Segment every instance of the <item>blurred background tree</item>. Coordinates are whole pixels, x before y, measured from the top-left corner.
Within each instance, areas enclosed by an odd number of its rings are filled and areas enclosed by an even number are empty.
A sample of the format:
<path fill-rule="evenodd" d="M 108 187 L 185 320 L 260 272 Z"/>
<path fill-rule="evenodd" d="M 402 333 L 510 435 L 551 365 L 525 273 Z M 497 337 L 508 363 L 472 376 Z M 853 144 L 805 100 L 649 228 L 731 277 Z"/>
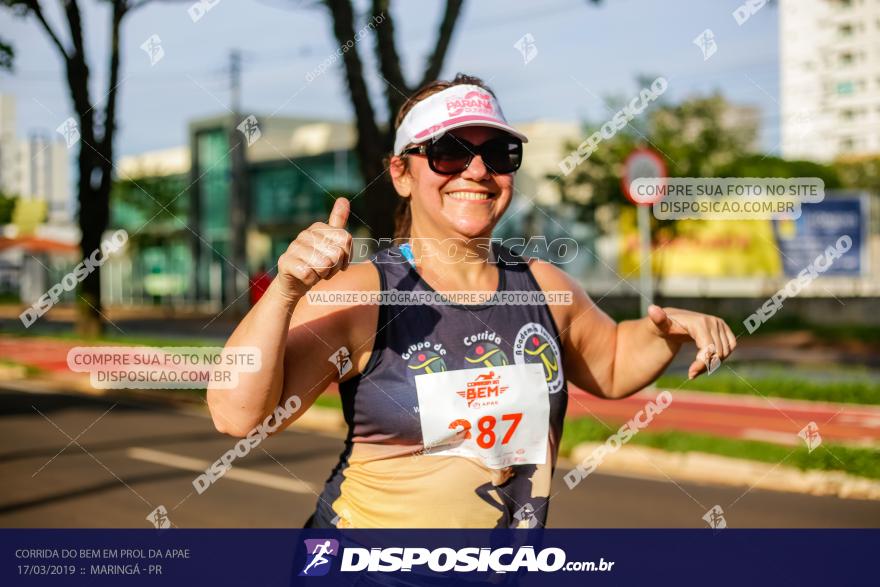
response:
<path fill-rule="evenodd" d="M 871 155 L 858 157 L 843 157 L 836 160 L 833 166 L 835 171 L 839 177 L 842 186 L 847 188 L 865 190 L 875 194 L 880 194 L 880 155 Z"/>
<path fill-rule="evenodd" d="M 578 221 L 593 223 L 598 209 L 602 206 L 628 204 L 623 192 L 621 182 L 625 159 L 637 147 L 647 147 L 657 152 L 665 160 L 670 177 L 717 177 L 736 161 L 748 155 L 755 138 L 755 130 L 748 126 L 737 126 L 729 123 L 730 104 L 719 93 L 706 97 L 695 97 L 676 104 L 665 103 L 662 99 L 649 105 L 644 111 L 610 139 L 602 140 L 596 150 L 567 176 L 560 176 L 558 183 L 562 201 L 576 205 Z M 614 97 L 606 99 L 609 114 L 608 119 L 627 102 L 623 99 Z M 585 123 L 583 136 L 588 137 L 603 125 L 604 121 Z M 577 143 L 567 144 L 563 156 L 577 149 Z M 647 78 L 642 75 L 639 87 L 645 87 Z"/>
<path fill-rule="evenodd" d="M 14 49 L 12 45 L 0 38 L 0 70 L 11 71 L 13 70 L 14 54 Z"/>
<path fill-rule="evenodd" d="M 13 195 L 0 193 L 0 225 L 7 224 L 12 222 L 12 217 L 18 197 Z"/>
<path fill-rule="evenodd" d="M 694 96 L 673 104 L 660 97 L 610 139 L 603 139 L 593 153 L 570 173 L 556 177 L 563 208 L 569 215 L 568 220 L 587 226 L 594 235 L 619 235 L 620 271 L 624 273 L 635 270 L 635 208 L 624 196 L 621 180 L 627 156 L 636 148 L 648 147 L 664 158 L 669 177 L 820 177 L 828 189 L 840 188 L 846 184 L 862 186 L 873 177 L 875 182 L 880 181 L 880 164 L 861 161 L 833 166 L 809 161 L 793 161 L 759 153 L 757 137 L 758 120 L 748 111 L 731 104 L 719 92 L 708 96 Z M 771 274 L 778 269 L 772 249 L 772 228 L 767 221 L 722 222 L 718 221 L 658 220 L 651 216 L 653 265 L 658 282 L 670 271 L 667 244 L 688 242 L 691 247 L 697 246 L 701 239 L 713 238 L 717 241 L 737 242 L 744 252 L 738 261 L 728 255 L 723 265 L 718 261 L 718 272 L 733 275 L 757 271 Z M 632 98 L 611 97 L 605 99 L 608 115 L 600 121 L 590 121 L 585 124 L 582 136 L 586 138 L 596 131 Z M 639 76 L 636 88 L 649 88 L 651 77 Z M 569 143 L 560 157 L 576 151 L 578 143 Z"/>
<path fill-rule="evenodd" d="M 2 5 L 20 17 L 34 19 L 61 60 L 75 118 L 65 122 L 71 146 L 76 142 L 78 147 L 77 164 L 78 219 L 81 233 L 80 249 L 84 258 L 99 248 L 110 218 L 110 199 L 115 151 L 113 142 L 117 125 L 117 114 L 120 78 L 123 21 L 135 10 L 147 4 L 151 0 L 108 0 L 106 4 L 109 20 L 109 37 L 105 54 L 100 56 L 98 62 L 107 63 L 106 90 L 95 97 L 91 90 L 92 70 L 86 51 L 86 31 L 80 3 L 76 0 L 66 0 L 60 3 L 63 17 L 61 26 L 53 24 L 47 16 L 44 3 L 37 0 L 2 0 Z M 87 337 L 98 337 L 104 328 L 100 281 L 100 265 L 85 277 L 79 287 L 77 333 Z M 0 68 L 12 69 L 13 49 L 0 39 Z"/>

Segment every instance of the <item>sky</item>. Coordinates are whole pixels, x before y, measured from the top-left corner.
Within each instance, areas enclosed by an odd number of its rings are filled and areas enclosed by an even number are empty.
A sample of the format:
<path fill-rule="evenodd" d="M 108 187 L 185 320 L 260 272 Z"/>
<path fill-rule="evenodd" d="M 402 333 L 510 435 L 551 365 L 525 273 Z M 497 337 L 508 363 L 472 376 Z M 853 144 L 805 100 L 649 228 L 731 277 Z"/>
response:
<path fill-rule="evenodd" d="M 540 119 L 603 122 L 614 114 L 602 99 L 609 96 L 636 97 L 639 90 L 636 75 L 665 76 L 669 86 L 665 97 L 672 101 L 717 90 L 733 102 L 758 106 L 761 111 L 761 145 L 766 152 L 779 152 L 778 8 L 769 4 L 739 26 L 732 14 L 745 0 L 603 0 L 599 7 L 585 0 L 512 1 L 508 0 L 468 0 L 464 8 L 441 77 L 450 77 L 460 71 L 483 77 L 496 92 L 508 119 L 518 122 Z M 303 0 L 219 0 L 194 23 L 187 11 L 192 2 L 157 1 L 129 15 L 124 24 L 117 155 L 127 155 L 186 144 L 188 120 L 224 112 L 229 103 L 228 63 L 230 50 L 239 49 L 243 55 L 242 96 L 243 112 L 345 120 L 352 116 L 339 61 L 309 83 L 308 75 L 337 50 L 327 11 L 316 2 Z M 33 18 L 21 19 L 0 8 L 0 36 L 16 48 L 15 72 L 0 74 L 0 92 L 16 95 L 18 134 L 49 133 L 73 113 L 59 57 Z M 437 0 L 397 1 L 391 6 L 398 46 L 406 77 L 412 84 L 419 75 L 433 42 L 443 3 Z M 85 15 L 87 52 L 94 77 L 92 97 L 105 96 L 109 10 L 93 0 L 81 0 Z M 693 40 L 706 29 L 712 29 L 718 50 L 707 60 Z M 164 55 L 154 66 L 141 45 L 154 34 L 159 36 Z M 514 44 L 529 33 L 537 51 L 528 63 Z M 372 36 L 357 45 L 363 59 L 372 64 Z M 56 2 L 43 1 L 52 22 L 62 31 Z M 370 87 L 381 112 L 381 79 L 370 78 Z M 364 14 L 367 3 L 356 2 L 357 9 Z"/>

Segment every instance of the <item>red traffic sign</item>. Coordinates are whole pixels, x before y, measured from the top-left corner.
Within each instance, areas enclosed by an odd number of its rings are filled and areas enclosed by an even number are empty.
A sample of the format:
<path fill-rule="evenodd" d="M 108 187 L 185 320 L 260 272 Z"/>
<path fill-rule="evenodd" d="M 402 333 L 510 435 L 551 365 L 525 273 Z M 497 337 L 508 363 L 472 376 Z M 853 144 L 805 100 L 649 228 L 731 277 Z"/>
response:
<path fill-rule="evenodd" d="M 637 148 L 628 155 L 624 163 L 624 172 L 622 178 L 622 188 L 625 196 L 633 203 L 637 205 L 651 205 L 662 199 L 665 193 L 666 181 L 668 175 L 666 166 L 660 155 L 652 149 L 646 148 Z M 657 178 L 656 186 L 642 184 L 648 189 L 636 190 L 640 193 L 634 193 L 631 189 L 632 181 L 643 178 Z"/>

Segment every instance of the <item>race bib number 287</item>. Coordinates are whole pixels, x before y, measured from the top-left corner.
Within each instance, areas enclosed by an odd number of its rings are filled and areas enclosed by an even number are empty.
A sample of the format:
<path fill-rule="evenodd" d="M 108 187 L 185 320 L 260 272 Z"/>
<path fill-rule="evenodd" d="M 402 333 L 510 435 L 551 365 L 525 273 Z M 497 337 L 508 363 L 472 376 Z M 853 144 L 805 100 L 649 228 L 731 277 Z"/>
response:
<path fill-rule="evenodd" d="M 488 468 L 498 469 L 521 464 L 544 464 L 546 459 L 549 425 L 549 393 L 542 366 L 538 364 L 524 364 L 449 371 L 415 376 L 425 454 L 480 458 Z"/>

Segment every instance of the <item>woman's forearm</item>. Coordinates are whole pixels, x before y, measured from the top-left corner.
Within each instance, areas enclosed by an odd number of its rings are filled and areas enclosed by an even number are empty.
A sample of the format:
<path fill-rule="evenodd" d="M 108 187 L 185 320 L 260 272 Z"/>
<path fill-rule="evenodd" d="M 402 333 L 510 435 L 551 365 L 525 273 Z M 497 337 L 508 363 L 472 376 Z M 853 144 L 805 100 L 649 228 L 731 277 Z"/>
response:
<path fill-rule="evenodd" d="M 682 344 L 660 336 L 648 317 L 640 319 L 620 322 L 617 326 L 611 397 L 617 399 L 629 396 L 639 391 L 657 379 L 671 362 Z"/>
<path fill-rule="evenodd" d="M 251 347 L 259 355 L 260 367 L 255 372 L 239 373 L 238 385 L 232 390 L 208 389 L 208 404 L 216 427 L 219 431 L 238 436 L 244 436 L 270 413 L 279 403 L 283 393 L 285 352 L 292 315 L 300 299 L 321 280 L 329 280 L 350 262 L 352 237 L 344 228 L 349 214 L 349 201 L 340 196 L 334 203 L 328 223 L 316 222 L 300 233 L 278 260 L 278 273 L 263 296 L 237 327 L 227 342 L 226 347 Z"/>
<path fill-rule="evenodd" d="M 209 408 L 216 427 L 219 431 L 242 437 L 278 405 L 282 393 L 285 349 L 291 317 L 298 299 L 287 292 L 283 292 L 276 277 L 265 293 L 235 329 L 225 345 L 225 349 L 236 347 L 250 347 L 250 352 L 256 353 L 260 368 L 252 372 L 239 372 L 237 386 L 233 389 L 218 389 L 209 387 L 207 397 Z"/>

